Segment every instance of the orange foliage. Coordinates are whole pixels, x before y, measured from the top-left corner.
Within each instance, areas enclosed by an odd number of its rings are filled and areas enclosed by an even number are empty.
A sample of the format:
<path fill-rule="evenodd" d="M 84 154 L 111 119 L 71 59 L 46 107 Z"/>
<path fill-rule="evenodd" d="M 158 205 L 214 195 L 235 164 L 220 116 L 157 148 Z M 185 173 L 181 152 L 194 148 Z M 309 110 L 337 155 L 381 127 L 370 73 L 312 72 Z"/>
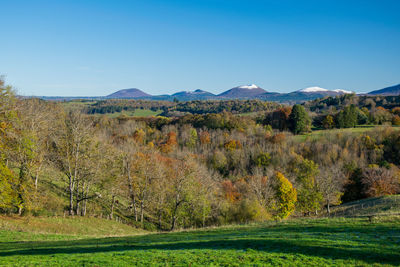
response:
<path fill-rule="evenodd" d="M 200 140 L 201 144 L 210 144 L 211 142 L 210 134 L 206 131 L 202 131 L 200 134 Z"/>
<path fill-rule="evenodd" d="M 269 139 L 271 142 L 276 144 L 284 142 L 286 138 L 286 135 L 283 133 L 278 133 L 276 134 L 269 138 Z"/>
<path fill-rule="evenodd" d="M 146 134 L 145 133 L 142 129 L 139 129 L 135 131 L 133 135 L 134 140 L 138 143 L 143 144 L 144 140 Z"/>
<path fill-rule="evenodd" d="M 224 180 L 221 185 L 225 195 L 226 199 L 232 202 L 236 202 L 236 201 L 240 200 L 241 195 L 237 191 L 235 187 L 232 182 L 233 181 L 228 180 Z"/>
<path fill-rule="evenodd" d="M 225 149 L 226 149 L 230 151 L 231 151 L 242 148 L 242 146 L 240 142 L 241 141 L 235 140 L 231 140 L 227 142 L 224 145 Z"/>
<path fill-rule="evenodd" d="M 399 115 L 395 115 L 392 120 L 392 124 L 397 126 L 400 125 L 400 116 Z"/>
<path fill-rule="evenodd" d="M 176 147 L 177 143 L 177 136 L 175 132 L 169 132 L 167 136 L 167 140 L 166 143 L 165 143 L 160 146 L 160 150 L 164 153 L 170 153 Z"/>
<path fill-rule="evenodd" d="M 400 116 L 400 107 L 396 107 L 392 109 L 392 113 Z"/>

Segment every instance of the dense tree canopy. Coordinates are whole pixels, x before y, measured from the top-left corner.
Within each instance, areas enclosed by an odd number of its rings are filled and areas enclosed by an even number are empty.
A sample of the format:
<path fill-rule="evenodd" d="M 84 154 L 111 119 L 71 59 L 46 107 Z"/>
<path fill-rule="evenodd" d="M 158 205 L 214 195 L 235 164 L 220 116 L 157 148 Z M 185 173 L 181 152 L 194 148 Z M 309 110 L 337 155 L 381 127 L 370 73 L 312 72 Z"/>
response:
<path fill-rule="evenodd" d="M 399 193 L 400 131 L 389 125 L 399 113 L 397 107 L 391 107 L 375 98 L 361 107 L 351 96 L 320 101 L 337 101 L 336 109 L 322 108 L 317 112 L 310 103 L 291 107 L 251 101 L 206 101 L 170 103 L 145 101 L 109 100 L 104 102 L 72 104 L 17 97 L 9 86 L 0 81 L 0 212 L 9 214 L 59 216 L 97 216 L 122 221 L 142 228 L 163 230 L 265 220 L 273 218 L 285 218 L 291 215 L 308 216 L 324 209 L 329 213 L 330 206 L 367 197 Z M 97 108 L 112 106 L 162 109 L 167 106 L 168 116 L 141 117 L 100 115 L 89 111 L 87 105 Z M 369 131 L 357 132 L 336 130 L 322 131 L 311 138 L 299 135 L 310 132 L 311 117 L 315 128 L 329 129 L 354 126 L 361 123 L 376 123 L 386 125 Z M 184 113 L 172 115 L 172 111 Z"/>

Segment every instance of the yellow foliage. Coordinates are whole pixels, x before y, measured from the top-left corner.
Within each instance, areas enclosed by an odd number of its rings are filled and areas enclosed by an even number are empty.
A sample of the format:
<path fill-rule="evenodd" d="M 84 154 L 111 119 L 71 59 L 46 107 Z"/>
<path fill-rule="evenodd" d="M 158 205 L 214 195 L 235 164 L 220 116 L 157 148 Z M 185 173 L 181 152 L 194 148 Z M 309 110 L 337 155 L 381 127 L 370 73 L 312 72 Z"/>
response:
<path fill-rule="evenodd" d="M 275 189 L 276 191 L 277 205 L 276 210 L 277 208 L 277 212 L 276 216 L 281 219 L 284 219 L 288 217 L 295 209 L 295 204 L 297 201 L 297 192 L 296 190 L 291 183 L 287 178 L 285 178 L 283 174 L 279 172 L 277 172 L 275 177 L 277 181 L 277 184 Z"/>

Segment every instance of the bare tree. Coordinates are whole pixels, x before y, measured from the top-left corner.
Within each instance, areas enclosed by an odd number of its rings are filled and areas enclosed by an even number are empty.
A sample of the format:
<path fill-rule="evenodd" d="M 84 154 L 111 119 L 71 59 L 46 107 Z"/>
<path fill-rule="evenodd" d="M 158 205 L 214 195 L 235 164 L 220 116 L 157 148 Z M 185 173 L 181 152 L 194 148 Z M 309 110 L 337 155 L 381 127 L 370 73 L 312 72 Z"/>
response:
<path fill-rule="evenodd" d="M 84 117 L 83 113 L 77 112 L 69 112 L 65 116 L 60 129 L 53 138 L 53 152 L 52 159 L 60 170 L 64 173 L 67 178 L 69 198 L 69 214 L 74 216 L 74 200 L 76 189 L 76 185 L 82 175 L 83 169 L 82 163 L 86 153 L 88 152 L 88 145 L 91 141 L 92 125 L 90 121 Z"/>
<path fill-rule="evenodd" d="M 340 204 L 341 191 L 342 191 L 345 180 L 345 175 L 343 169 L 341 165 L 334 165 L 328 166 L 320 167 L 319 175 L 316 176 L 316 182 L 318 190 L 320 191 L 323 197 L 325 206 L 327 210 L 328 215 L 330 215 L 330 208 L 332 204 Z"/>
<path fill-rule="evenodd" d="M 363 172 L 363 176 L 362 183 L 364 184 L 366 191 L 366 195 L 370 197 L 376 197 L 386 195 L 395 194 L 399 192 L 400 186 L 399 181 L 399 177 L 395 173 L 394 169 L 381 168 L 376 166 L 374 167 L 366 168 Z"/>

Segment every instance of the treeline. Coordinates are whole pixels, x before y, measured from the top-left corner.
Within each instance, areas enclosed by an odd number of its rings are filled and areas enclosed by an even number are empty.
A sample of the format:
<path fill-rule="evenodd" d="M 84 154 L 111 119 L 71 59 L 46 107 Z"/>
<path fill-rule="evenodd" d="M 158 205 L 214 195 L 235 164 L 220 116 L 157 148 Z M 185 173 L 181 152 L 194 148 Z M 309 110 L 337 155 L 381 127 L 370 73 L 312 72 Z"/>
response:
<path fill-rule="evenodd" d="M 87 114 L 103 114 L 120 112 L 125 111 L 133 111 L 137 109 L 149 109 L 153 111 L 162 110 L 161 116 L 172 117 L 176 117 L 193 114 L 203 114 L 229 112 L 233 114 L 237 114 L 273 110 L 281 106 L 280 104 L 276 103 L 257 100 L 212 100 L 200 101 L 200 100 L 180 102 L 157 101 L 135 100 L 121 100 L 114 99 L 110 100 L 101 100 L 87 107 Z"/>
<path fill-rule="evenodd" d="M 164 101 L 137 100 L 117 99 L 110 99 L 108 100 L 99 100 L 92 104 L 87 106 L 85 110 L 87 114 L 102 114 L 115 113 L 125 111 L 133 111 L 137 109 L 148 109 L 154 111 L 161 110 L 165 110 L 169 107 L 174 105 L 174 102 Z"/>
<path fill-rule="evenodd" d="M 300 216 L 316 213 L 338 203 L 374 196 L 399 193 L 400 131 L 389 126 L 361 134 L 333 132 L 302 142 L 285 128 L 297 134 L 308 131 L 312 121 L 304 106 L 283 107 L 269 122 L 270 111 L 258 118 L 239 116 L 226 112 L 214 114 L 190 115 L 173 118 L 158 117 L 146 118 L 110 118 L 106 116 L 91 116 L 81 112 L 64 110 L 62 104 L 32 99 L 18 99 L 10 89 L 1 82 L 0 89 L 0 212 L 5 213 L 43 215 L 100 216 L 112 219 L 117 217 L 127 223 L 148 229 L 170 230 L 175 228 L 196 227 L 281 218 L 294 214 Z"/>
<path fill-rule="evenodd" d="M 375 108 L 380 107 L 390 110 L 400 105 L 400 96 L 381 96 L 363 95 L 349 94 L 346 94 L 333 97 L 326 97 L 322 99 L 318 99 L 309 101 L 305 103 L 306 107 L 313 112 L 319 113 L 337 111 L 343 109 L 343 107 L 348 106 L 352 104 L 361 109 L 361 108 L 365 107 L 370 110 Z"/>
<path fill-rule="evenodd" d="M 358 125 L 381 125 L 385 124 L 390 125 L 400 125 L 400 96 L 360 96 L 352 94 L 353 95 L 346 95 L 333 97 L 329 97 L 324 99 L 311 101 L 304 103 L 305 107 L 312 112 L 315 113 L 313 123 L 316 127 L 328 129 L 331 128 L 349 128 Z"/>
<path fill-rule="evenodd" d="M 286 106 L 267 113 L 257 118 L 258 121 L 272 126 L 272 128 L 280 130 L 290 130 L 295 134 L 307 132 L 313 127 L 317 129 L 350 128 L 362 125 L 389 125 L 400 126 L 400 106 L 394 107 L 390 110 L 380 107 L 376 107 L 369 109 L 366 107 L 359 108 L 354 104 L 350 104 L 345 106 L 341 106 L 339 111 L 334 110 L 318 113 L 307 111 L 305 107 L 308 107 L 308 102 L 303 105 L 296 105 L 292 106 L 297 108 L 296 113 L 301 109 L 301 121 L 305 126 L 299 131 L 294 129 L 293 123 L 297 121 L 289 118 L 292 113 L 292 107 Z M 303 109 L 306 110 L 304 113 Z"/>

